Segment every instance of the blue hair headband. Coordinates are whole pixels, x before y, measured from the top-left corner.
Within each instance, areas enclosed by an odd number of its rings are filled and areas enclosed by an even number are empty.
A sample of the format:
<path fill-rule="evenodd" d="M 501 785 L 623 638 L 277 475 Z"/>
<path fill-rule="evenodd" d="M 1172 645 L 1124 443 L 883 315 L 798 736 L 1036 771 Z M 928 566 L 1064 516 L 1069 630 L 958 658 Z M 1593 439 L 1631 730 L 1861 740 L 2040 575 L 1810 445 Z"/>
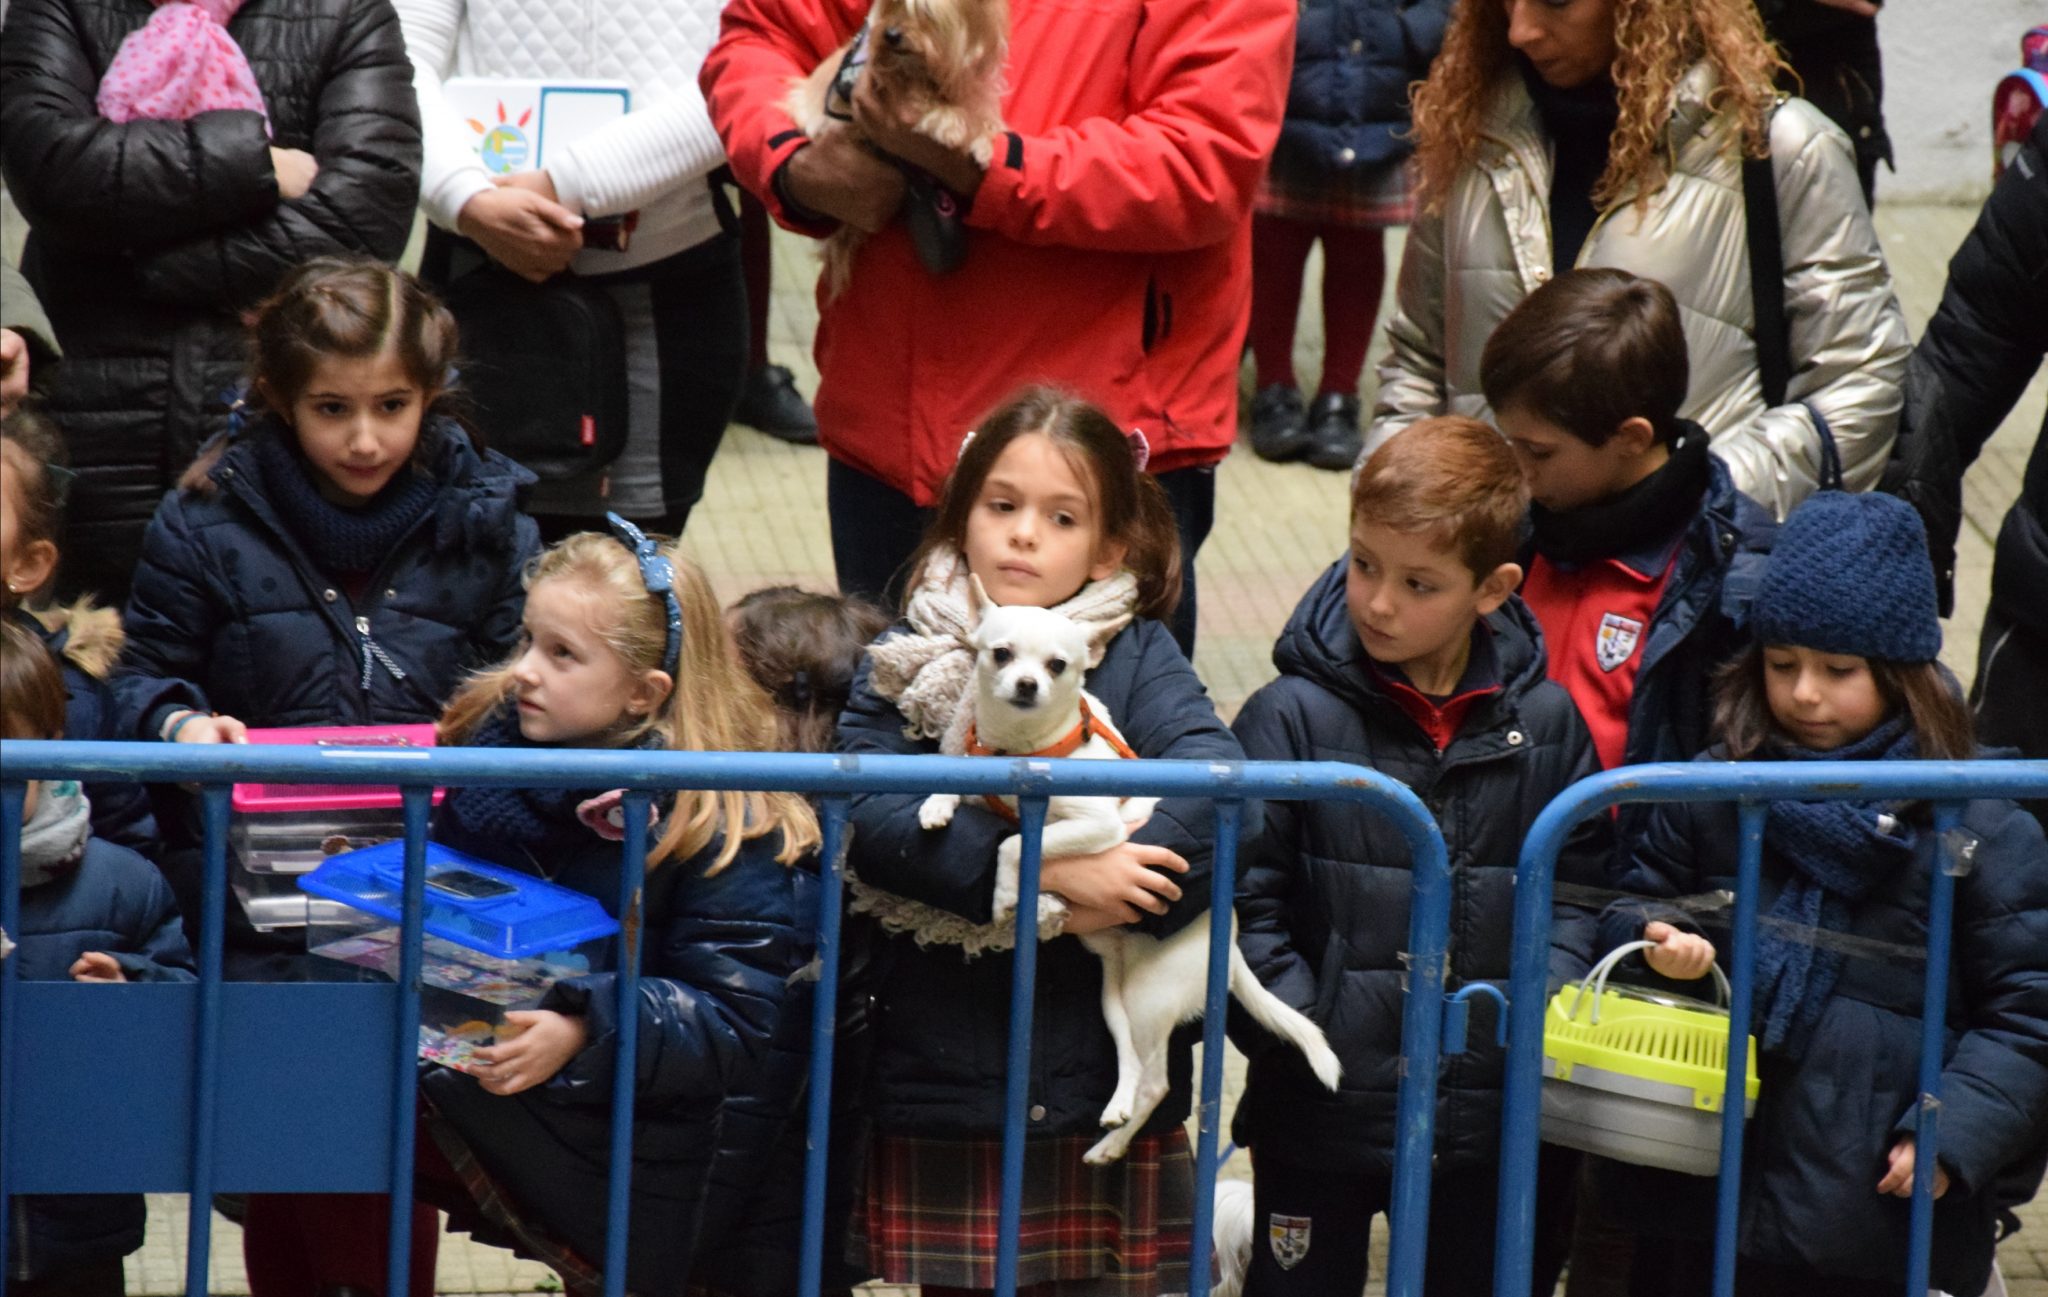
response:
<path fill-rule="evenodd" d="M 672 562 L 659 551 L 658 545 L 635 525 L 614 512 L 608 512 L 606 516 L 612 537 L 632 552 L 638 565 L 645 588 L 651 594 L 662 596 L 666 606 L 666 636 L 664 660 L 667 671 L 673 681 L 677 676 L 683 635 L 681 606 L 676 592 L 675 573 Z"/>

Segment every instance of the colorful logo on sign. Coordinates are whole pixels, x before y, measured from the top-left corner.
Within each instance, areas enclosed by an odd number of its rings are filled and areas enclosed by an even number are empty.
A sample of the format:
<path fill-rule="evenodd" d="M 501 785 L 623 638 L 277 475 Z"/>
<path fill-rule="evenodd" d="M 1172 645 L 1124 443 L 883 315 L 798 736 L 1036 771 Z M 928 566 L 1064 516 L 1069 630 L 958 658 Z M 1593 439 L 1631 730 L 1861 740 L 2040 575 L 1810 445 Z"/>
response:
<path fill-rule="evenodd" d="M 471 117 L 467 123 L 480 137 L 477 146 L 479 156 L 486 168 L 495 174 L 508 174 L 526 167 L 532 154 L 531 143 L 524 129 L 532 119 L 533 110 L 528 108 L 514 121 L 510 120 L 503 102 L 497 102 L 497 122 L 488 124 Z"/>

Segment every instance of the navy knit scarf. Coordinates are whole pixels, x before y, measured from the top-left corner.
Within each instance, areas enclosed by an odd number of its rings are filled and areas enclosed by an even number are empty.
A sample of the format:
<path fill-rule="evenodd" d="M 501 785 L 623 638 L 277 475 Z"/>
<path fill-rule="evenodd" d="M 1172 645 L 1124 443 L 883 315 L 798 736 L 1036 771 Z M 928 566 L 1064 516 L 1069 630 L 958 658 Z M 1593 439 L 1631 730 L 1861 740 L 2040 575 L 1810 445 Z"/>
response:
<path fill-rule="evenodd" d="M 1764 846 L 1794 871 L 1773 905 L 1760 934 L 1755 1018 L 1762 1030 L 1761 1048 L 1795 1059 L 1803 1054 L 1840 974 L 1845 955 L 1787 934 L 1801 927 L 1840 934 L 1849 928 L 1852 908 L 1914 857 L 1916 833 L 1902 821 L 1893 822 L 1888 833 L 1878 824 L 1889 803 L 1873 802 L 1774 802 L 1768 807 Z M 1825 752 L 1773 742 L 1767 755 L 1784 760 L 1902 760 L 1914 758 L 1916 747 L 1906 716 L 1891 718 L 1856 743 Z"/>
<path fill-rule="evenodd" d="M 600 789 L 468 787 L 449 790 L 439 810 L 442 823 L 466 842 L 486 842 L 524 852 L 544 875 L 552 876 L 562 863 L 598 843 L 597 834 L 577 817 L 577 805 L 608 790 Z M 485 720 L 467 741 L 469 746 L 531 750 L 559 750 L 562 745 L 529 741 L 519 731 L 515 710 L 510 703 Z M 652 751 L 663 746 L 660 734 L 652 730 L 631 747 Z"/>
<path fill-rule="evenodd" d="M 293 446 L 288 429 L 262 430 L 252 440 L 266 498 L 273 504 L 283 524 L 322 570 L 338 576 L 373 573 L 431 508 L 441 493 L 442 483 L 408 465 L 364 505 L 351 508 L 333 504 L 320 494 L 314 479 L 315 470 Z M 421 436 L 434 435 L 425 427 Z"/>

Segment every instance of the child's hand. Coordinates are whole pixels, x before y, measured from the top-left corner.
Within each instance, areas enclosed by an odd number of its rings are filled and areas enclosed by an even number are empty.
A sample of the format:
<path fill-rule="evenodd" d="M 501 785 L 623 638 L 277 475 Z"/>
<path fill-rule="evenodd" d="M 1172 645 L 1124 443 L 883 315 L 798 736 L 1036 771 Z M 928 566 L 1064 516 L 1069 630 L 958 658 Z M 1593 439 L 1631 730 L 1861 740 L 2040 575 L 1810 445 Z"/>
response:
<path fill-rule="evenodd" d="M 545 1010 L 507 1012 L 505 1022 L 516 1034 L 501 1028 L 498 1034 L 501 1043 L 474 1051 L 474 1059 L 488 1068 L 478 1076 L 484 1089 L 496 1095 L 512 1095 L 542 1084 L 553 1078 L 587 1043 L 587 1027 L 583 1018 Z"/>
<path fill-rule="evenodd" d="M 1662 976 L 1675 980 L 1692 980 L 1706 976 L 1713 966 L 1716 952 L 1713 944 L 1704 937 L 1684 932 L 1667 923 L 1654 921 L 1646 925 L 1642 939 L 1658 943 L 1656 947 L 1641 952 L 1651 969 Z"/>
<path fill-rule="evenodd" d="M 1137 922 L 1145 913 L 1163 914 L 1182 895 L 1180 887 L 1160 869 L 1183 873 L 1189 869 L 1187 861 L 1168 848 L 1128 841 L 1101 853 L 1046 861 L 1041 870 L 1041 889 L 1065 897 L 1072 911 L 1064 930 L 1078 935 L 1105 927 Z"/>
<path fill-rule="evenodd" d="M 125 983 L 127 979 L 124 972 L 112 955 L 96 951 L 83 953 L 69 968 L 69 975 L 74 981 L 90 983 Z"/>
<path fill-rule="evenodd" d="M 171 741 L 180 744 L 247 744 L 249 727 L 231 715 L 198 715 L 189 718 L 171 717 L 170 726 L 174 731 Z"/>
<path fill-rule="evenodd" d="M 1888 1153 L 1889 1169 L 1876 1188 L 1879 1193 L 1905 1198 L 1912 1197 L 1916 1162 L 1916 1141 L 1913 1135 L 1904 1135 Z M 1950 1176 L 1937 1160 L 1933 1176 L 1932 1195 L 1938 1200 L 1949 1190 Z"/>

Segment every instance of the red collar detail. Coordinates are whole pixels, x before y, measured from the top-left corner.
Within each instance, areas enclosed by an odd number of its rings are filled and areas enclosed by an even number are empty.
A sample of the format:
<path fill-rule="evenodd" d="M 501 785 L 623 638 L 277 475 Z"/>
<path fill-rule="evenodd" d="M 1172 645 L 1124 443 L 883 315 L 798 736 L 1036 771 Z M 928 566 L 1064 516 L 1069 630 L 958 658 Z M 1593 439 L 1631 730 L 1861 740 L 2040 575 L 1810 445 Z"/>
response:
<path fill-rule="evenodd" d="M 1070 756 L 1086 743 L 1091 735 L 1102 738 L 1124 759 L 1138 759 L 1138 755 L 1116 732 L 1097 721 L 1084 698 L 1079 703 L 1080 718 L 1075 727 L 1054 743 L 1044 748 L 1029 753 L 1012 753 L 990 747 L 980 741 L 977 730 L 971 725 L 966 740 L 967 755 L 976 757 L 999 756 L 1034 758 L 1062 758 Z M 1013 823 L 1018 819 L 1015 809 L 999 795 L 987 794 L 984 799 L 989 808 Z"/>

